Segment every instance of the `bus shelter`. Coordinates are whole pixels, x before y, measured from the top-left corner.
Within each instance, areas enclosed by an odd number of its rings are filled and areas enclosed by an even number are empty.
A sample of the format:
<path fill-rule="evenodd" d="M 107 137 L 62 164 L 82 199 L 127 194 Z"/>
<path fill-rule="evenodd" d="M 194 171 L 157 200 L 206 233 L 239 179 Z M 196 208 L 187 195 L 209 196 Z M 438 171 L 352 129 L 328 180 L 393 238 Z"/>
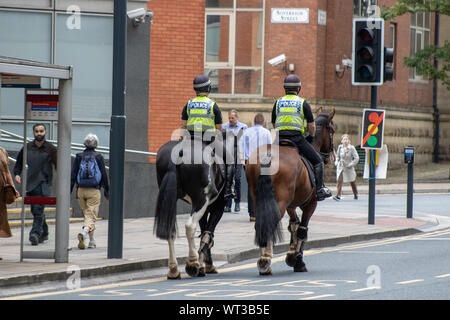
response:
<path fill-rule="evenodd" d="M 24 123 L 23 174 L 21 195 L 23 196 L 21 219 L 22 223 L 20 253 L 20 262 L 24 259 L 54 259 L 56 263 L 68 263 L 69 240 L 70 190 L 71 158 L 71 135 L 72 113 L 72 88 L 73 66 L 61 66 L 32 61 L 0 56 L 0 95 L 2 90 L 8 90 L 2 86 L 2 77 L 15 77 L 18 79 L 15 87 L 20 87 L 20 77 L 26 77 L 37 78 L 39 84 L 41 78 L 59 79 L 59 86 L 57 90 L 59 94 L 57 105 L 54 113 L 58 120 L 57 129 L 57 163 L 55 197 L 44 197 L 40 198 L 26 197 L 26 180 L 27 160 L 26 153 L 27 135 L 26 131 L 27 121 L 29 116 L 27 110 L 27 94 L 29 89 L 25 89 Z M 24 234 L 25 204 L 56 204 L 55 241 L 55 251 L 24 251 Z M 56 91 L 55 89 L 45 88 L 43 90 L 51 92 Z M 23 84 L 24 89 L 27 86 Z"/>

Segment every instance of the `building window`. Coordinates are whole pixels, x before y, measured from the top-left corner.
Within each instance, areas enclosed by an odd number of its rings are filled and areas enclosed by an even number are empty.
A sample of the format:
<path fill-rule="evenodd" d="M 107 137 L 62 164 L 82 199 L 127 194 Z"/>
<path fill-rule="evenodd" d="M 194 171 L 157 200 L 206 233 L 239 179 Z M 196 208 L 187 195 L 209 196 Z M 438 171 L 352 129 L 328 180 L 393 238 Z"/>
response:
<path fill-rule="evenodd" d="M 397 37 L 396 39 L 397 31 L 397 24 L 391 22 L 389 26 L 389 48 L 392 48 L 394 53 L 394 56 L 393 61 L 391 65 L 393 70 L 393 80 L 395 80 L 396 76 L 396 67 L 395 63 L 396 59 L 396 49 L 397 51 L 396 45 Z"/>
<path fill-rule="evenodd" d="M 416 13 L 411 15 L 410 32 L 410 58 L 417 52 L 430 45 L 430 27 L 431 13 Z M 421 75 L 417 74 L 417 70 L 414 68 L 410 68 L 409 73 L 409 79 L 414 80 L 425 80 Z"/>
<path fill-rule="evenodd" d="M 262 75 L 263 58 L 264 0 L 206 0 L 205 35 L 205 59 L 204 68 L 212 83 L 211 94 L 219 96 L 237 95 L 262 96 Z"/>
<path fill-rule="evenodd" d="M 374 12 L 374 8 L 370 6 L 376 6 L 377 4 L 377 0 L 354 0 L 354 2 L 353 15 L 357 17 L 367 17 L 376 14 L 376 12 Z"/>

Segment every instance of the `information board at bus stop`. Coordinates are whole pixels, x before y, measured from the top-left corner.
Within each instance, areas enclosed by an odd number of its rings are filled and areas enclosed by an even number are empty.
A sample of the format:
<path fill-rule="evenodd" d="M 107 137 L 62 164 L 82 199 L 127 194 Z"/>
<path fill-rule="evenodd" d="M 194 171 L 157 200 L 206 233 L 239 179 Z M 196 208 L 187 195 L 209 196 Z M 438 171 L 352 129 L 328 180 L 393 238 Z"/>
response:
<path fill-rule="evenodd" d="M 58 107 L 59 95 L 51 94 L 27 94 L 26 98 L 27 114 L 27 119 L 32 120 L 58 120 Z"/>

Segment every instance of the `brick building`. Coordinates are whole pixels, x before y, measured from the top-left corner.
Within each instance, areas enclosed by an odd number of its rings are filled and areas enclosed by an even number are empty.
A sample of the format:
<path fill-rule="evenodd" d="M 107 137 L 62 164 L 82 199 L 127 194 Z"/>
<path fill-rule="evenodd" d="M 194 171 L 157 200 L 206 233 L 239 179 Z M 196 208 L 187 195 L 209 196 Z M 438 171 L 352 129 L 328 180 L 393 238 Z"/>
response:
<path fill-rule="evenodd" d="M 362 109 L 370 106 L 370 87 L 351 86 L 351 70 L 342 65 L 342 59 L 352 59 L 352 18 L 367 15 L 367 6 L 372 2 L 381 7 L 393 5 L 396 0 L 343 0 L 339 1 L 319 0 L 214 0 L 172 1 L 153 0 L 147 3 L 147 8 L 155 13 L 151 29 L 148 145 L 150 151 L 156 152 L 158 147 L 170 138 L 172 131 L 180 126 L 180 116 L 183 105 L 193 96 L 192 81 L 196 74 L 208 73 L 213 85 L 211 96 L 218 102 L 226 122 L 226 111 L 232 108 L 240 110 L 240 120 L 250 125 L 255 112 L 263 112 L 268 120 L 275 99 L 283 95 L 282 82 L 290 69 L 302 79 L 302 95 L 315 107 L 336 108 L 335 122 L 337 129 L 335 144 L 339 143 L 341 134 L 349 133 L 354 145 L 359 145 Z M 403 65 L 403 58 L 434 42 L 434 14 L 417 14 L 398 17 L 390 22 L 385 22 L 385 47 L 394 47 L 394 81 L 383 84 L 378 90 L 378 108 L 386 109 L 385 140 L 389 150 L 389 164 L 391 168 L 402 166 L 403 146 L 412 145 L 416 146 L 416 158 L 418 163 L 431 161 L 433 152 L 433 82 L 425 80 Z M 448 137 L 450 128 L 450 109 L 447 98 L 440 99 L 440 119 L 441 137 Z M 449 140 L 440 138 L 441 159 L 450 159 Z M 267 61 L 283 53 L 287 62 L 273 66 Z M 441 37 L 448 37 L 448 32 L 441 30 Z"/>

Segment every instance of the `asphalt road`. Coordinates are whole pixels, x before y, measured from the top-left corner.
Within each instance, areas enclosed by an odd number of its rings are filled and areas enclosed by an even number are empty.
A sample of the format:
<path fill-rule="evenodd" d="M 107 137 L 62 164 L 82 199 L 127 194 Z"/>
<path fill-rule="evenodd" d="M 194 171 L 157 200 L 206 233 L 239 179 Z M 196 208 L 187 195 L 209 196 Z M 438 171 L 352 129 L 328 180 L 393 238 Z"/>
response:
<path fill-rule="evenodd" d="M 305 251 L 305 261 L 309 271 L 305 273 L 294 273 L 284 262 L 284 256 L 275 256 L 272 264 L 273 276 L 260 276 L 256 268 L 256 260 L 251 260 L 219 268 L 219 273 L 201 278 L 190 278 L 186 276 L 179 280 L 168 281 L 163 277 L 82 288 L 60 292 L 49 292 L 20 297 L 24 299 L 53 300 L 179 300 L 194 301 L 201 306 L 201 301 L 213 300 L 240 301 L 253 302 L 273 300 L 393 300 L 450 300 L 450 229 L 403 237 L 356 243 L 321 249 Z"/>

